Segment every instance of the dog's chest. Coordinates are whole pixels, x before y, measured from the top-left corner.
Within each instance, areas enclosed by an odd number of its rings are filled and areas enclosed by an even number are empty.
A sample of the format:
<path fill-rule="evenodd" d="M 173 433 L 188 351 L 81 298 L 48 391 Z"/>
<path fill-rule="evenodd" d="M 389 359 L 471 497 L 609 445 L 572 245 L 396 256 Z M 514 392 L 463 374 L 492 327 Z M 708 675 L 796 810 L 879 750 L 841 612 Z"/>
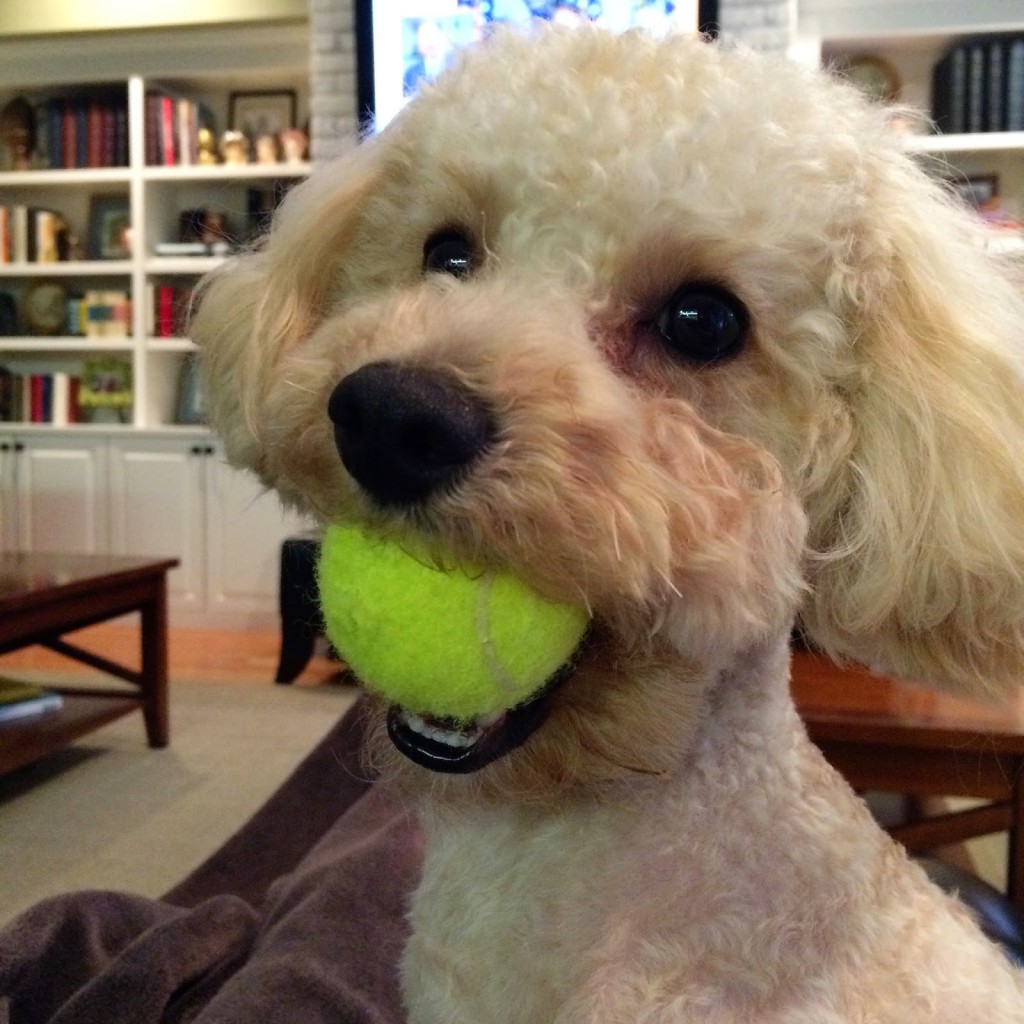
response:
<path fill-rule="evenodd" d="M 559 818 L 502 809 L 472 815 L 469 820 L 435 819 L 428 825 L 431 837 L 421 885 L 413 901 L 411 917 L 414 933 L 405 957 L 404 983 L 411 1024 L 512 1023 L 563 1020 L 559 1014 L 631 937 L 661 930 L 657 916 L 663 901 L 650 899 L 650 877 L 682 870 L 687 858 L 654 839 L 644 843 L 641 817 L 594 806 Z"/>

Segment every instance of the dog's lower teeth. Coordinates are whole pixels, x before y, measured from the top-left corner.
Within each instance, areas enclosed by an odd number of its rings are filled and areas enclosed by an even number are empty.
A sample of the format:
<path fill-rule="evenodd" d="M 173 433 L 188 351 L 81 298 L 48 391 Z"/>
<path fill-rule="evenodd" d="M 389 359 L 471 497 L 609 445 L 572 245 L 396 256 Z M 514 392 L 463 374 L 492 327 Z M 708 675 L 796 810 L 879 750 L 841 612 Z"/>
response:
<path fill-rule="evenodd" d="M 406 726 L 416 733 L 436 742 L 452 747 L 458 747 L 467 748 L 473 746 L 480 738 L 484 730 L 480 723 L 472 723 L 456 728 L 447 728 L 440 725 L 435 721 L 429 721 L 415 714 L 405 713 L 404 718 Z"/>

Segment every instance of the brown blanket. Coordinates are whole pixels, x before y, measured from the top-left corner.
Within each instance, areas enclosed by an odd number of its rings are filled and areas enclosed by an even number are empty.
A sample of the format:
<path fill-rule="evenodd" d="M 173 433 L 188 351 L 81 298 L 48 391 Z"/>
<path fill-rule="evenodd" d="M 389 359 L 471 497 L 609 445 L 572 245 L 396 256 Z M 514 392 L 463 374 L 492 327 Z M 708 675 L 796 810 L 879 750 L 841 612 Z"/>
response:
<path fill-rule="evenodd" d="M 403 1020 L 397 988 L 397 962 L 406 938 L 405 899 L 417 880 L 422 847 L 414 823 L 388 794 L 362 775 L 357 750 L 363 730 L 362 706 L 357 703 L 255 816 L 210 859 L 159 901 L 117 892 L 82 892 L 38 903 L 0 932 L 0 1024 L 143 1024 L 193 1022 L 200 1024 L 310 1024 L 397 1024 Z"/>

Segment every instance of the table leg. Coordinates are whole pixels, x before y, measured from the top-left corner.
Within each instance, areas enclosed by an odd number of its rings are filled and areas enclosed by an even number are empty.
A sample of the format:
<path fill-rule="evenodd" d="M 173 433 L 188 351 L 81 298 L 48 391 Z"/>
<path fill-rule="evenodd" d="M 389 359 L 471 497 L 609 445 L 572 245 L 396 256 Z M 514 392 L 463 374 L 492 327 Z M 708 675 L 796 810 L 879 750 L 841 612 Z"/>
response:
<path fill-rule="evenodd" d="M 148 742 L 151 747 L 158 748 L 166 747 L 169 742 L 168 655 L 168 640 L 166 574 L 162 574 L 154 584 L 153 596 L 141 608 L 141 685 L 144 702 L 143 710 Z"/>

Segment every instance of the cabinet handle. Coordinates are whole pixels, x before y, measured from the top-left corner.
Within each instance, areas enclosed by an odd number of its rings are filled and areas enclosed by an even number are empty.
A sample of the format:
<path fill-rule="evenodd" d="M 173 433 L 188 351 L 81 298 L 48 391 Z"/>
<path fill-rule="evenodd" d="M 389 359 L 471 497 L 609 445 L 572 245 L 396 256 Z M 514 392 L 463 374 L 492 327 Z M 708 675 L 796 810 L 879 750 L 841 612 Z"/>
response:
<path fill-rule="evenodd" d="M 190 452 L 193 455 L 203 455 L 203 450 L 202 446 L 195 445 L 191 447 Z"/>
<path fill-rule="evenodd" d="M 0 452 L 8 452 L 12 450 L 12 446 L 6 442 L 0 442 Z"/>
<path fill-rule="evenodd" d="M 16 442 L 13 447 L 14 452 L 21 452 L 25 450 L 25 444 L 21 442 Z"/>

